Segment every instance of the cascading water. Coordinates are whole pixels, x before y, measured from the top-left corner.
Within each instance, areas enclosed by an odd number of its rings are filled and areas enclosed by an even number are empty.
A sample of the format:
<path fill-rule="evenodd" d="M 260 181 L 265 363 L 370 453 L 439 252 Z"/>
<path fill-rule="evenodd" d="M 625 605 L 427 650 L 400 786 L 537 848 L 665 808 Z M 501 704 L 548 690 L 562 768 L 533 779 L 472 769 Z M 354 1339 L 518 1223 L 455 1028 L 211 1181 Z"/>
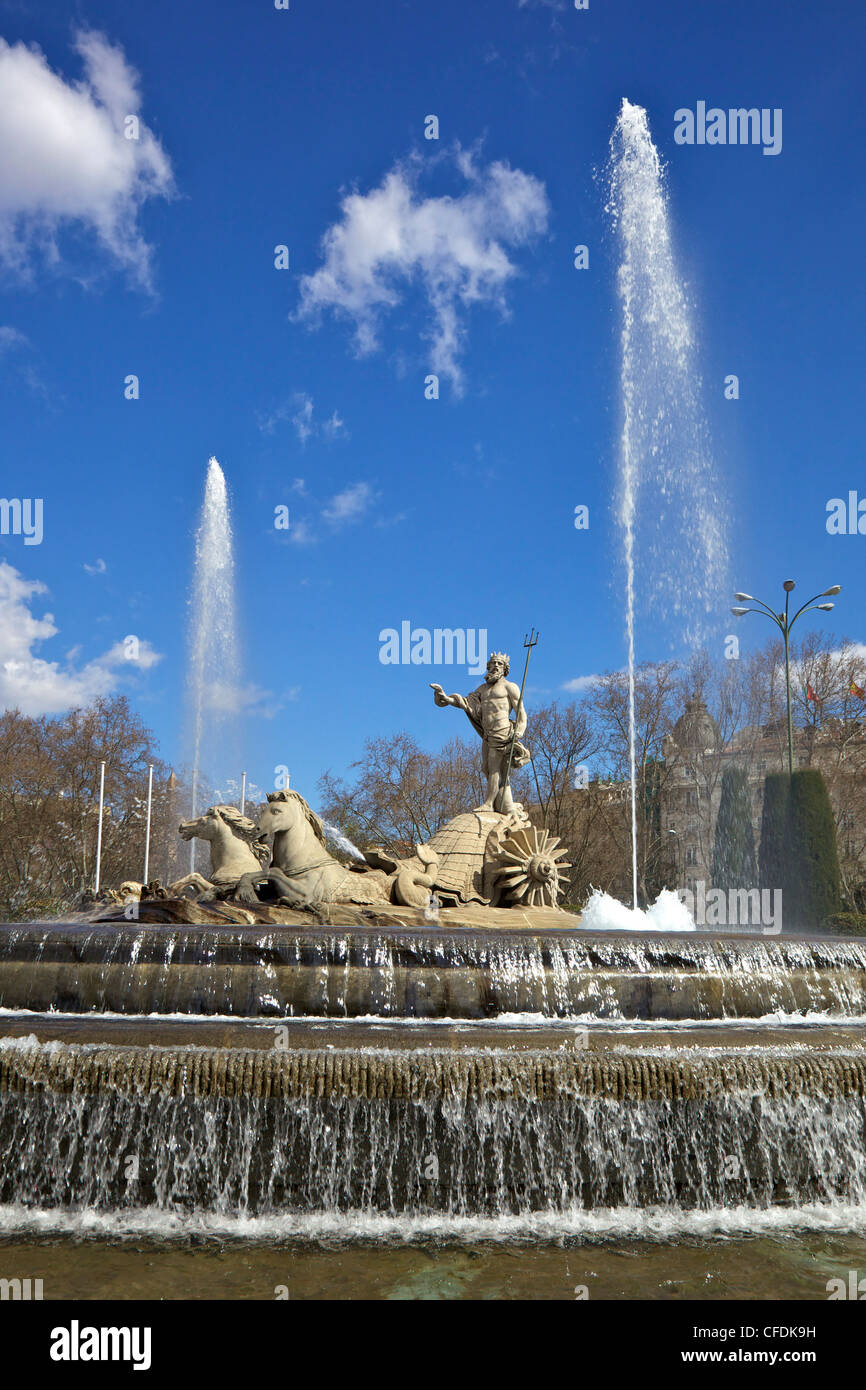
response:
<path fill-rule="evenodd" d="M 0 1230 L 50 1229 L 134 1231 L 316 1234 L 410 1234 L 426 1221 L 443 1233 L 518 1230 L 532 1236 L 591 1229 L 594 1221 L 640 1231 L 660 1219 L 668 1232 L 776 1227 L 858 1229 L 866 1209 L 866 942 L 677 932 L 555 931 L 296 926 L 159 926 L 108 921 L 82 924 L 14 924 L 0 934 Z"/>
<path fill-rule="evenodd" d="M 208 464 L 203 505 L 196 537 L 189 640 L 188 696 L 192 775 L 191 818 L 199 812 L 198 797 L 202 769 L 218 754 L 224 759 L 227 727 L 234 712 L 240 674 L 232 536 L 226 480 L 219 462 L 212 456 Z M 190 871 L 195 869 L 195 839 L 191 840 Z"/>
<path fill-rule="evenodd" d="M 637 591 L 671 620 L 684 642 L 700 641 L 709 612 L 724 591 L 727 564 L 722 503 L 711 458 L 700 399 L 701 386 L 688 302 L 673 251 L 670 220 L 660 158 L 649 132 L 646 110 L 624 99 L 610 143 L 608 212 L 617 231 L 620 253 L 617 287 L 622 309 L 621 346 L 622 434 L 620 448 L 619 520 L 624 542 L 629 698 L 629 748 L 631 797 L 633 907 L 638 903 L 635 629 Z M 639 525 L 639 512 L 648 520 L 645 528 Z"/>
<path fill-rule="evenodd" d="M 23 1040 L 0 1045 L 0 1203 L 15 1210 L 199 1212 L 229 1218 L 297 1213 L 413 1214 L 435 1210 L 445 1217 L 539 1215 L 580 1210 L 665 1208 L 670 1215 L 735 1206 L 756 1209 L 815 1206 L 825 1226 L 837 1211 L 866 1203 L 866 1063 L 861 1050 L 771 1057 L 747 1047 L 737 1056 L 712 1056 L 698 1049 L 617 1056 L 569 1047 L 543 1051 L 481 1048 L 252 1050 L 74 1047 Z"/>
<path fill-rule="evenodd" d="M 96 1018 L 101 1015 L 257 1019 L 353 1019 L 515 1021 L 598 1020 L 667 1024 L 768 1019 L 866 1024 L 866 943 L 855 940 L 815 940 L 683 933 L 621 934 L 575 930 L 542 937 L 529 932 L 419 931 L 383 931 L 372 929 L 197 927 L 170 928 L 112 923 L 84 927 L 19 925 L 0 935 L 0 1010 Z"/>

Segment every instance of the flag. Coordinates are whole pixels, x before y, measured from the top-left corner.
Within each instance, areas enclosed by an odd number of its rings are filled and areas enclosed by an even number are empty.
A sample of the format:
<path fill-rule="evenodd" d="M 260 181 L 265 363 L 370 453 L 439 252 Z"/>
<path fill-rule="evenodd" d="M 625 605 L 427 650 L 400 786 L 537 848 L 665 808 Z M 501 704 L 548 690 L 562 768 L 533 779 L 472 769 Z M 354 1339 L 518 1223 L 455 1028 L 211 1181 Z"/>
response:
<path fill-rule="evenodd" d="M 809 701 L 818 702 L 818 698 L 811 684 L 807 684 L 806 696 L 807 702 Z"/>
<path fill-rule="evenodd" d="M 849 692 L 852 695 L 860 699 L 866 699 L 866 691 L 858 685 L 852 680 L 850 685 Z"/>

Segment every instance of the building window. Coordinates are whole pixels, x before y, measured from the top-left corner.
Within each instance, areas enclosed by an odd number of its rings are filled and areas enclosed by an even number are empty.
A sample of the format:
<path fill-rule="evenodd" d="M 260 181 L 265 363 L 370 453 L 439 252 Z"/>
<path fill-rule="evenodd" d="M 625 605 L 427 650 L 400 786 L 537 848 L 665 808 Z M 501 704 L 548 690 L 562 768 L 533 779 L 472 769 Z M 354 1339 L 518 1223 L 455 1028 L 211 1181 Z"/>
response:
<path fill-rule="evenodd" d="M 693 845 L 686 846 L 686 852 L 685 863 L 689 866 L 693 866 L 697 864 L 697 848 Z"/>

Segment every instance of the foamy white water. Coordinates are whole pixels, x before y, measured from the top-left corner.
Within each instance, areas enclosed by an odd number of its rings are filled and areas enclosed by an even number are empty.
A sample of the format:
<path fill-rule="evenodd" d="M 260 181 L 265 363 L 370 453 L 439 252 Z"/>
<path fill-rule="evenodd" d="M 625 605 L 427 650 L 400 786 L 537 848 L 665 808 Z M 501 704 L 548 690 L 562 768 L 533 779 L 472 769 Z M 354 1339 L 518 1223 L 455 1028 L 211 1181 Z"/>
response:
<path fill-rule="evenodd" d="M 858 1233 L 866 1231 L 866 1207 L 857 1203 L 816 1203 L 799 1206 L 772 1206 L 762 1209 L 740 1206 L 705 1210 L 612 1208 L 591 1210 L 576 1208 L 487 1217 L 431 1213 L 390 1215 L 366 1211 L 285 1213 L 263 1217 L 222 1215 L 208 1212 L 177 1213 L 154 1208 L 129 1208 L 119 1211 L 40 1209 L 16 1204 L 0 1205 L 0 1236 L 66 1235 L 80 1240 L 137 1236 L 179 1242 L 207 1237 L 248 1242 L 310 1241 L 408 1243 L 433 1239 L 445 1239 L 472 1242 L 559 1241 L 569 1237 L 591 1239 L 632 1238 L 665 1242 L 681 1237 L 703 1238 L 806 1232 Z"/>
<path fill-rule="evenodd" d="M 645 911 L 629 907 L 601 890 L 594 890 L 583 910 L 580 926 L 589 930 L 675 932 L 696 931 L 696 924 L 685 905 L 673 890 L 663 889 L 655 902 Z"/>

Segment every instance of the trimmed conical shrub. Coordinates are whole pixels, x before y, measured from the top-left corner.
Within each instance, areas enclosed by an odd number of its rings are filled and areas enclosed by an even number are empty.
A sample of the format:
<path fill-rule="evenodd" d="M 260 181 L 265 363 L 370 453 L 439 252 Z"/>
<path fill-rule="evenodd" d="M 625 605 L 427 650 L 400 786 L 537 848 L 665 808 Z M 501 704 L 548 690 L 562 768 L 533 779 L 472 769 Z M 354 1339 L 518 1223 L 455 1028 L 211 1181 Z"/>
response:
<path fill-rule="evenodd" d="M 783 912 L 786 923 L 795 928 L 815 929 L 822 927 L 831 915 L 839 912 L 841 905 L 841 890 L 835 824 L 824 778 L 818 769 L 808 768 L 796 771 L 792 776 L 788 809 L 787 846 L 788 873 L 784 883 Z"/>
<path fill-rule="evenodd" d="M 719 810 L 716 822 L 712 874 L 713 887 L 725 890 L 757 887 L 757 869 L 751 813 L 751 800 L 747 773 L 743 768 L 729 767 L 723 772 Z"/>
<path fill-rule="evenodd" d="M 770 773 L 765 777 L 759 855 L 760 881 L 761 888 L 772 891 L 785 888 L 787 863 L 786 840 L 790 791 L 790 780 L 789 773 Z"/>

